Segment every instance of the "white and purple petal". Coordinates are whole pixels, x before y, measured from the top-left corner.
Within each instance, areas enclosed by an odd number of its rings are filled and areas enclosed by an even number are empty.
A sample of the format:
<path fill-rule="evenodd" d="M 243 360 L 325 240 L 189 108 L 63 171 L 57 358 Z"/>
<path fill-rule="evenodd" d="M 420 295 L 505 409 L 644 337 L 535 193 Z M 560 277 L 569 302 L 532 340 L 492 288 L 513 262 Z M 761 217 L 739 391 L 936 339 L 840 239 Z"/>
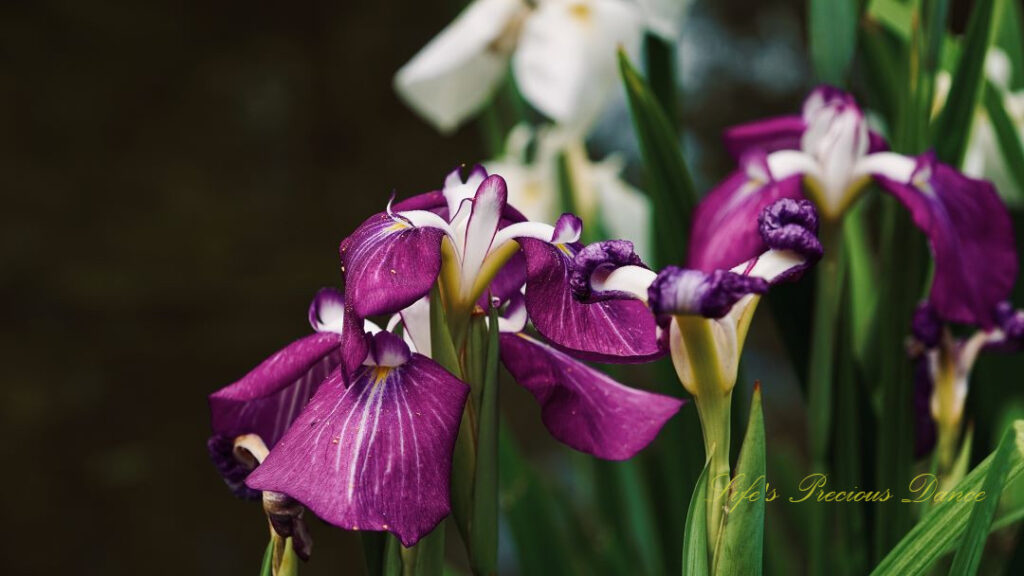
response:
<path fill-rule="evenodd" d="M 875 172 L 878 182 L 910 210 L 914 223 L 928 236 L 935 263 L 935 272 L 930 293 L 930 300 L 944 321 L 991 327 L 995 323 L 994 313 L 996 306 L 1009 295 L 1018 271 L 1014 237 L 1008 212 L 990 183 L 966 177 L 947 165 L 939 163 L 929 154 L 918 158 L 909 178 L 891 171 Z"/>
<path fill-rule="evenodd" d="M 531 392 L 541 406 L 543 422 L 553 437 L 575 449 L 608 460 L 629 459 L 652 442 L 662 427 L 683 405 L 681 400 L 627 387 L 552 347 L 523 334 L 502 334 L 500 344 L 502 361 L 517 382 Z"/>
<path fill-rule="evenodd" d="M 574 297 L 569 282 L 573 267 L 572 259 L 580 248 L 578 245 L 556 245 L 530 238 L 520 238 L 519 242 L 526 257 L 527 271 L 526 303 L 530 318 L 537 330 L 556 346 L 573 352 L 575 356 L 588 360 L 620 363 L 648 361 L 664 353 L 658 343 L 656 320 L 642 301 L 633 299 L 611 299 L 591 304 L 580 302 Z"/>
<path fill-rule="evenodd" d="M 762 278 L 721 270 L 717 270 L 707 273 L 702 271 L 669 266 L 660 272 L 650 286 L 648 294 L 648 305 L 656 315 L 696 315 L 716 319 L 726 316 L 737 302 L 750 294 L 765 294 L 769 288 L 769 283 Z"/>
<path fill-rule="evenodd" d="M 258 493 L 247 488 L 243 483 L 252 466 L 238 460 L 233 452 L 236 437 L 252 434 L 257 435 L 267 447 L 272 448 L 283 435 L 327 376 L 342 363 L 341 336 L 334 332 L 324 332 L 310 335 L 294 342 L 265 360 L 241 379 L 209 396 L 213 435 L 208 442 L 211 457 L 231 489 L 238 495 L 251 498 L 258 497 Z"/>
<path fill-rule="evenodd" d="M 441 264 L 441 240 L 445 232 L 439 228 L 414 226 L 398 216 L 414 213 L 407 211 L 392 216 L 382 212 L 370 218 L 340 244 L 339 248 L 346 285 L 345 292 L 347 301 L 359 317 L 364 318 L 372 315 L 396 313 L 427 294 L 438 276 Z M 415 214 L 432 214 L 424 211 Z"/>
<path fill-rule="evenodd" d="M 415 353 L 408 362 L 393 368 L 365 366 L 348 388 L 338 372 L 328 380 L 261 466 L 247 480 L 250 488 L 281 492 L 303 503 L 322 519 L 347 530 L 390 531 L 408 548 L 429 532 L 450 512 L 449 488 L 452 452 L 469 388 L 430 359 Z"/>

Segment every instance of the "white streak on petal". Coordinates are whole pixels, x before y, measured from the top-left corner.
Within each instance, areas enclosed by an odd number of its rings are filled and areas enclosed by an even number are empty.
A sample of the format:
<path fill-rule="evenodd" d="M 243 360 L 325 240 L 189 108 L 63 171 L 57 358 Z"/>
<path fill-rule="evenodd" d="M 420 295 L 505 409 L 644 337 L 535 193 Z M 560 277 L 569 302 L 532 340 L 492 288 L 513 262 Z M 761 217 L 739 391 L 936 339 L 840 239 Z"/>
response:
<path fill-rule="evenodd" d="M 610 291 L 627 293 L 635 296 L 641 301 L 646 302 L 648 298 L 648 289 L 657 276 L 655 272 L 644 267 L 630 265 L 620 267 L 606 273 L 599 268 L 591 275 L 591 284 L 595 292 L 606 292 Z"/>
<path fill-rule="evenodd" d="M 909 184 L 917 164 L 916 159 L 892 152 L 878 152 L 862 158 L 857 164 L 855 171 L 856 177 L 871 176 L 881 176 L 905 184 Z"/>

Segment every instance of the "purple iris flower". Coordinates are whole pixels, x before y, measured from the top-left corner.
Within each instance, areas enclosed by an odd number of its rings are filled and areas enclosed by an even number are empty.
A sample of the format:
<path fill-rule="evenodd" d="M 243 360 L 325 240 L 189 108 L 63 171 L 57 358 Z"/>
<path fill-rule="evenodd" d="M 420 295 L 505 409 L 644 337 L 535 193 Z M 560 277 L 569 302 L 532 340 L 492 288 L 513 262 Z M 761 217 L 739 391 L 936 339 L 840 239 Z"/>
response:
<path fill-rule="evenodd" d="M 642 304 L 624 301 L 589 307 L 573 300 L 568 283 L 572 260 L 583 245 L 578 243 L 583 223 L 573 214 L 563 214 L 554 226 L 528 221 L 507 203 L 506 182 L 498 175 L 488 176 L 483 167 L 475 166 L 464 181 L 457 169 L 447 176 L 443 190 L 410 198 L 370 218 L 342 243 L 340 249 L 349 307 L 359 317 L 395 313 L 428 294 L 434 283 L 440 280 L 447 298 L 446 308 L 468 315 L 478 305 L 486 305 L 490 296 L 505 301 L 526 282 L 525 298 L 530 319 L 538 331 L 558 347 L 594 361 L 643 362 L 661 354 L 656 341 L 651 338 Z"/>
<path fill-rule="evenodd" d="M 956 338 L 935 307 L 929 302 L 922 303 L 915 313 L 912 325 L 913 338 L 908 350 L 915 363 L 915 388 L 914 399 L 915 421 L 915 453 L 920 457 L 930 452 L 939 443 L 942 457 L 950 460 L 956 446 L 946 446 L 958 439 L 972 369 L 981 351 L 1012 352 L 1024 351 L 1024 311 L 1014 309 L 1010 303 L 1004 301 L 994 308 L 995 325 L 989 328 L 978 329 L 967 338 Z"/>
<path fill-rule="evenodd" d="M 912 158 L 888 151 L 883 138 L 868 129 L 864 116 L 852 96 L 832 87 L 819 87 L 806 98 L 801 115 L 769 119 L 733 128 L 725 133 L 726 146 L 741 167 L 710 193 L 695 213 L 689 265 L 704 271 L 732 267 L 759 254 L 765 247 L 754 232 L 754 215 L 779 198 L 811 197 L 826 221 L 838 220 L 871 180 L 897 198 L 912 213 L 913 221 L 928 237 L 936 266 L 930 298 L 937 311 L 952 321 L 991 327 L 995 321 L 993 307 L 1012 286 L 1018 267 L 1009 215 L 990 183 L 969 178 L 935 159 L 931 153 Z"/>
<path fill-rule="evenodd" d="M 694 362 L 717 362 L 717 372 L 723 392 L 729 392 L 734 384 L 741 350 L 754 311 L 761 295 L 773 284 L 794 280 L 822 257 L 822 247 L 817 237 L 818 218 L 813 205 L 806 200 L 793 200 L 784 198 L 764 207 L 755 219 L 758 239 L 765 248 L 751 258 L 728 269 L 703 270 L 670 266 L 659 272 L 648 269 L 632 251 L 631 243 L 624 241 L 599 242 L 586 247 L 575 258 L 571 283 L 576 299 L 588 302 L 604 302 L 629 299 L 644 303 L 668 330 L 660 330 L 660 341 L 667 337 L 673 360 L 684 387 L 699 398 L 703 392 L 694 370 Z M 679 325 L 691 321 L 706 322 L 714 342 L 714 358 L 692 358 Z"/>
<path fill-rule="evenodd" d="M 475 168 L 465 182 L 455 171 L 442 191 L 415 197 L 369 219 L 340 245 L 347 292 L 321 290 L 310 308 L 310 321 L 318 332 L 280 351 L 238 382 L 211 396 L 215 435 L 210 449 L 229 483 L 239 489 L 284 495 L 308 507 L 321 518 L 344 529 L 390 531 L 409 547 L 434 528 L 450 511 L 449 490 L 452 454 L 470 387 L 430 359 L 429 306 L 440 305 L 426 297 L 435 281 L 441 283 L 446 309 L 478 314 L 480 305 L 500 304 L 500 357 L 517 382 L 527 388 L 541 404 L 543 421 L 553 436 L 571 447 L 610 460 L 628 459 L 646 446 L 682 404 L 681 400 L 625 387 L 575 357 L 635 361 L 660 354 L 652 320 L 641 302 L 626 301 L 593 307 L 573 300 L 568 281 L 582 223 L 566 214 L 553 226 L 526 221 L 505 202 L 504 180 Z M 235 465 L 233 450 L 238 438 L 248 435 L 260 436 L 270 452 L 257 467 Z M 362 319 L 366 316 L 393 313 L 384 330 Z M 529 320 L 550 342 L 523 332 Z M 609 334 L 579 334 L 586 330 L 613 332 Z M 392 332 L 401 326 L 402 338 Z"/>

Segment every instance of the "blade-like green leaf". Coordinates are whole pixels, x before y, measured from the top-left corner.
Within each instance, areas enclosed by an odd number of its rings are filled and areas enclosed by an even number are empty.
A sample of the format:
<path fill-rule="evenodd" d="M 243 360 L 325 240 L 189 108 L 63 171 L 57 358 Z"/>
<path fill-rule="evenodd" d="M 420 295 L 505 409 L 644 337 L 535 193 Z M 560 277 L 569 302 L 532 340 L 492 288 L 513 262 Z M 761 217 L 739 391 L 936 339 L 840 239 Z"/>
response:
<path fill-rule="evenodd" d="M 963 537 L 970 518 L 975 498 L 947 499 L 937 505 L 893 548 L 872 573 L 873 576 L 913 576 L 927 573 L 936 560 L 958 540 Z M 1007 457 L 1006 472 L 1003 484 L 1010 482 L 1024 472 L 1024 419 L 1014 422 L 1012 449 Z M 972 471 L 954 488 L 955 492 L 977 494 L 985 489 L 985 482 L 998 455 L 998 451 L 990 455 Z M 998 494 L 986 494 L 986 500 L 990 497 L 998 500 Z"/>
<path fill-rule="evenodd" d="M 743 574 L 748 575 L 761 575 L 763 569 L 764 516 L 767 484 L 765 458 L 765 436 L 760 385 L 755 384 L 746 434 L 741 448 L 733 483 L 730 491 L 721 539 L 716 549 L 714 561 L 715 573 L 721 575 Z M 712 493 L 712 498 L 721 496 Z"/>
<path fill-rule="evenodd" d="M 816 76 L 819 81 L 843 87 L 852 60 L 856 43 L 857 13 L 857 0 L 809 0 L 809 36 L 811 58 Z"/>
<path fill-rule="evenodd" d="M 1019 207 L 1024 203 L 1024 146 L 1021 141 L 1021 136 L 1005 108 L 1003 95 L 990 82 L 986 82 L 984 92 L 984 104 L 995 133 L 1005 165 L 1012 175 L 1016 186 L 999 190 L 1000 195 L 1012 206 Z"/>
<path fill-rule="evenodd" d="M 497 308 L 491 307 L 489 315 L 489 328 L 487 336 L 486 359 L 478 420 L 477 452 L 473 502 L 473 519 L 471 525 L 471 539 L 472 547 L 471 564 L 475 574 L 496 574 L 497 566 L 498 534 L 498 436 L 499 415 L 497 407 L 499 339 Z"/>
<path fill-rule="evenodd" d="M 710 460 L 705 465 L 698 480 L 690 502 L 687 514 L 683 544 L 682 559 L 682 576 L 703 576 L 709 573 L 708 561 L 707 526 L 707 508 L 705 503 L 707 496 L 707 478 L 710 466 Z"/>
<path fill-rule="evenodd" d="M 1008 2 L 1001 19 L 996 43 L 1007 55 L 1010 61 L 1011 67 L 1010 89 L 1015 91 L 1024 87 L 1024 23 L 1021 19 L 1021 8 L 1018 2 Z"/>
<path fill-rule="evenodd" d="M 973 504 L 961 544 L 954 558 L 950 571 L 954 575 L 973 575 L 977 572 L 990 528 L 1006 479 L 1011 456 L 1015 450 L 1015 431 L 1011 429 L 1006 432 L 995 453 L 989 470 L 985 477 L 982 489 L 986 495 L 985 499 Z"/>
<path fill-rule="evenodd" d="M 624 82 L 635 129 L 647 174 L 647 190 L 653 202 L 654 225 L 657 250 L 656 259 L 659 265 L 680 264 L 686 260 L 690 223 L 697 198 L 689 171 L 681 152 L 676 132 L 650 87 L 631 64 L 624 52 L 619 51 L 620 71 Z"/>
<path fill-rule="evenodd" d="M 274 539 L 272 537 L 268 544 L 264 555 L 261 564 L 260 576 L 272 576 L 273 572 Z"/>
<path fill-rule="evenodd" d="M 898 0 L 870 0 L 867 6 L 867 15 L 870 19 L 879 23 L 902 40 L 910 41 L 913 18 L 913 2 L 905 2 Z"/>
<path fill-rule="evenodd" d="M 953 73 L 951 88 L 945 105 L 933 128 L 933 138 L 938 156 L 941 160 L 955 166 L 960 166 L 964 156 L 976 108 L 981 99 L 984 77 L 984 65 L 986 56 L 995 36 L 995 25 L 1004 0 L 979 0 L 975 3 L 969 20 L 961 56 Z"/>

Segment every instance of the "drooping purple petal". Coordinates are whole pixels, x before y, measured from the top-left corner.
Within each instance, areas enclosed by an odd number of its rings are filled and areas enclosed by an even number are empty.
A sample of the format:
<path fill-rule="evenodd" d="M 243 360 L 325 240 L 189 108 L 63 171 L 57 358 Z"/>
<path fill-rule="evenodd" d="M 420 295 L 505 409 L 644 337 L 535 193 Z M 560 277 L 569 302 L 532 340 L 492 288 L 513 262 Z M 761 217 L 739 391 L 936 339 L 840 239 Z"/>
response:
<path fill-rule="evenodd" d="M 689 249 L 688 267 L 708 272 L 717 269 L 730 269 L 757 256 L 767 249 L 758 231 L 758 218 L 763 209 L 781 198 L 802 199 L 801 176 L 794 176 L 778 181 L 771 180 L 763 157 L 748 156 L 746 167 L 730 176 L 704 198 L 695 211 Z M 754 174 L 759 175 L 764 174 L 767 180 L 753 179 Z"/>
<path fill-rule="evenodd" d="M 396 313 L 427 294 L 437 277 L 441 264 L 440 248 L 443 231 L 435 228 L 413 227 L 385 213 L 379 213 L 368 220 L 340 244 L 340 253 L 346 284 L 345 291 L 346 299 L 361 319 L 372 315 Z"/>
<path fill-rule="evenodd" d="M 247 488 L 242 482 L 251 470 L 234 457 L 234 438 L 247 434 L 257 434 L 269 449 L 280 439 L 324 380 L 342 361 L 341 336 L 333 332 L 325 332 L 310 335 L 294 342 L 265 360 L 241 379 L 209 396 L 213 434 L 208 443 L 211 457 L 231 489 L 240 496 L 253 498 L 259 494 Z"/>
<path fill-rule="evenodd" d="M 781 116 L 757 121 L 732 127 L 724 131 L 723 139 L 727 150 L 737 161 L 750 151 L 759 151 L 767 153 L 784 149 L 799 149 L 801 137 L 807 125 L 801 116 Z"/>
<path fill-rule="evenodd" d="M 698 315 L 715 319 L 723 317 L 731 310 L 734 304 L 749 294 L 765 294 L 769 288 L 769 283 L 761 278 L 739 274 L 723 270 L 717 270 L 707 273 L 701 271 L 670 266 L 660 272 L 649 288 L 648 305 L 656 315 Z"/>
<path fill-rule="evenodd" d="M 876 179 L 911 211 L 914 222 L 928 237 L 935 262 L 935 272 L 929 299 L 944 321 L 991 327 L 995 323 L 994 312 L 997 304 L 1007 298 L 1016 278 L 1018 267 L 1011 222 L 1008 212 L 990 183 L 966 177 L 950 167 L 935 161 L 930 154 L 917 159 L 917 166 L 908 182 L 900 182 L 882 175 L 876 175 Z"/>
<path fill-rule="evenodd" d="M 611 300 L 588 304 L 577 301 L 573 296 L 569 281 L 573 258 L 580 245 L 555 245 L 529 238 L 523 238 L 519 240 L 526 258 L 527 272 L 526 306 L 534 326 L 556 346 L 571 351 L 577 356 L 587 360 L 619 363 L 648 361 L 664 353 L 658 346 L 656 321 L 643 302 L 633 299 Z"/>
<path fill-rule="evenodd" d="M 322 385 L 320 390 L 277 446 L 246 481 L 251 488 L 284 493 L 303 503 L 322 519 L 347 530 L 392 531 L 408 548 L 429 532 L 450 512 L 449 481 L 452 455 L 468 387 L 431 360 L 415 353 L 408 362 L 394 368 L 366 366 L 347 388 L 338 372 Z"/>
<path fill-rule="evenodd" d="M 500 346 L 502 360 L 517 382 L 531 392 L 542 408 L 542 419 L 549 432 L 557 439 L 573 448 L 604 459 L 621 460 L 630 458 L 652 442 L 662 427 L 683 405 L 681 400 L 627 387 L 563 353 L 524 334 L 501 334 Z"/>

